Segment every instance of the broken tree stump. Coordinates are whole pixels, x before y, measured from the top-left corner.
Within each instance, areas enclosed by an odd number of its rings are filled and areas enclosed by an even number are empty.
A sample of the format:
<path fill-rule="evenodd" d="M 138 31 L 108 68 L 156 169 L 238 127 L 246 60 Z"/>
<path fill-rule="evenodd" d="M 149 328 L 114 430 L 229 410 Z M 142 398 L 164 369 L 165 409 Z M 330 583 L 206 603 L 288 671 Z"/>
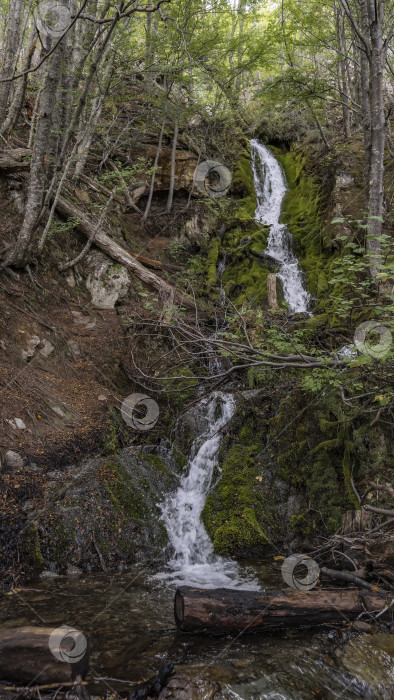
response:
<path fill-rule="evenodd" d="M 269 273 L 267 277 L 267 282 L 268 304 L 268 309 L 278 309 L 279 307 L 277 299 L 276 278 L 276 273 Z"/>
<path fill-rule="evenodd" d="M 0 678 L 12 681 L 31 683 L 33 680 L 36 685 L 56 683 L 69 683 L 85 677 L 89 666 L 89 651 L 86 638 L 79 632 L 80 638 L 70 636 L 66 630 L 64 635 L 57 633 L 61 628 L 33 627 L 27 627 L 4 629 L 0 630 Z M 51 648 L 59 655 L 67 659 L 62 661 L 55 657 L 51 650 Z M 56 635 L 52 635 L 56 628 Z"/>
<path fill-rule="evenodd" d="M 177 628 L 186 632 L 205 632 L 213 634 L 226 634 L 230 632 L 263 632 L 275 629 L 304 626 L 315 626 L 330 622 L 345 622 L 355 618 L 365 610 L 377 612 L 386 607 L 385 597 L 356 589 L 316 589 L 305 591 L 289 589 L 285 591 L 268 591 L 260 592 L 244 590 L 216 589 L 205 590 L 186 586 L 178 588 L 175 595 L 174 611 Z"/>

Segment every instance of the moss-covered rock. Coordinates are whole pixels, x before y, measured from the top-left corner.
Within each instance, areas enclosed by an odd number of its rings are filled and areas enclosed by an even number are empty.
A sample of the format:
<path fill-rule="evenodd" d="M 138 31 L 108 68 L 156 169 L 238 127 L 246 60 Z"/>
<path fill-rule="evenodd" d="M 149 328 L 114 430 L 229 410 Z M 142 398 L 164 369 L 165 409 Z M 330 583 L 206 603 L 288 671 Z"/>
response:
<path fill-rule="evenodd" d="M 51 502 L 42 515 L 33 513 L 26 550 L 26 557 L 31 565 L 32 555 L 41 566 L 50 562 L 62 573 L 70 562 L 87 570 L 100 568 L 99 551 L 108 569 L 115 570 L 122 566 L 126 566 L 141 558 L 158 557 L 162 551 L 167 539 L 164 526 L 160 519 L 161 512 L 158 503 L 162 502 L 166 494 L 175 489 L 177 481 L 176 465 L 169 455 L 141 451 L 137 455 L 124 448 L 117 455 L 93 460 L 70 470 L 69 478 L 60 487 L 52 484 L 46 496 Z M 40 527 L 38 535 L 36 520 Z"/>

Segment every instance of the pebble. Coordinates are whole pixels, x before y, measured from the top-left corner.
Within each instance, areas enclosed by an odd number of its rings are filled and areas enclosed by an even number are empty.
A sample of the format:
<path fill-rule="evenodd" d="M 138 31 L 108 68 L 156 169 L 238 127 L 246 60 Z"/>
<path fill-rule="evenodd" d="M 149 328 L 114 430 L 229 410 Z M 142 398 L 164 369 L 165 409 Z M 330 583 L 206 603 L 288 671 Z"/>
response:
<path fill-rule="evenodd" d="M 4 462 L 6 467 L 11 468 L 19 468 L 23 466 L 24 464 L 24 460 L 20 454 L 11 450 L 9 450 L 5 453 Z"/>

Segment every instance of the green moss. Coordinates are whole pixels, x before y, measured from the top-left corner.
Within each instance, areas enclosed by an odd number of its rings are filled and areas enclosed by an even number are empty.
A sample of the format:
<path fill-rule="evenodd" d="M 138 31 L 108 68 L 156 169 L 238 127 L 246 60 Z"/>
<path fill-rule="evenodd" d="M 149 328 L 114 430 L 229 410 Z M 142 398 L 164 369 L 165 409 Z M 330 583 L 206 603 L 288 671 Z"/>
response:
<path fill-rule="evenodd" d="M 214 287 L 217 283 L 217 265 L 219 253 L 220 243 L 220 238 L 213 238 L 210 243 L 206 259 L 207 279 L 207 283 L 208 287 Z"/>
<path fill-rule="evenodd" d="M 30 568 L 34 570 L 37 573 L 43 569 L 45 564 L 41 549 L 41 547 L 37 524 L 36 522 L 31 522 L 27 528 L 20 544 L 20 552 L 22 560 L 26 562 Z"/>
<path fill-rule="evenodd" d="M 106 462 L 101 471 L 103 484 L 105 489 L 109 496 L 116 511 L 121 514 L 123 513 L 132 518 L 138 520 L 142 520 L 146 514 L 146 508 L 143 495 L 136 487 L 132 479 L 120 462 Z M 115 477 L 110 477 L 112 473 Z"/>
<path fill-rule="evenodd" d="M 193 372 L 189 367 L 185 365 L 170 371 L 168 375 L 169 377 L 173 377 L 175 379 L 168 379 L 164 384 L 164 389 L 168 392 L 171 402 L 175 408 L 179 409 L 194 396 L 194 390 L 198 383 Z"/>
<path fill-rule="evenodd" d="M 157 471 L 167 474 L 168 470 L 161 458 L 157 455 L 149 455 L 151 454 L 146 455 L 140 454 L 139 458 L 146 462 Z"/>
<path fill-rule="evenodd" d="M 269 540 L 263 525 L 264 516 L 263 509 L 264 503 L 263 490 L 256 478 L 259 474 L 259 467 L 256 456 L 261 447 L 257 445 L 248 446 L 242 445 L 233 445 L 230 449 L 223 464 L 221 478 L 217 486 L 209 495 L 202 513 L 203 521 L 214 544 L 215 551 L 221 554 L 228 554 L 240 550 L 268 544 Z M 244 441 L 248 435 L 244 432 Z"/>
<path fill-rule="evenodd" d="M 307 280 L 307 288 L 314 296 L 318 297 L 327 291 L 327 282 L 324 271 L 328 256 L 321 248 L 322 212 L 321 192 L 316 179 L 305 169 L 306 158 L 299 150 L 293 149 L 284 154 L 276 149 L 275 154 L 283 167 L 289 187 L 283 202 L 281 219 L 288 227 L 293 237 L 295 251 L 305 272 Z"/>

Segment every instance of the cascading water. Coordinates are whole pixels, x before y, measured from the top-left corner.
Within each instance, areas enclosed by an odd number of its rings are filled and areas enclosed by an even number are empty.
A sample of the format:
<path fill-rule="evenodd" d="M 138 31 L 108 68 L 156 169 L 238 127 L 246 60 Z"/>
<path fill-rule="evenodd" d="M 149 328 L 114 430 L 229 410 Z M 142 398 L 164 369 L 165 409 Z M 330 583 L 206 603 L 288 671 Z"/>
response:
<path fill-rule="evenodd" d="M 168 564 L 169 571 L 154 577 L 167 580 L 178 585 L 195 585 L 202 587 L 258 588 L 258 584 L 250 578 L 240 576 L 239 567 L 235 562 L 216 555 L 211 541 L 201 520 L 201 513 L 210 488 L 221 440 L 221 430 L 232 417 L 235 410 L 235 401 L 232 395 L 217 391 L 201 400 L 206 416 L 208 426 L 204 433 L 196 438 L 192 446 L 187 475 L 183 477 L 177 491 L 168 496 L 162 507 L 162 516 L 174 553 Z"/>
<path fill-rule="evenodd" d="M 254 139 L 251 143 L 251 159 L 257 202 L 255 214 L 255 219 L 259 222 L 270 227 L 266 253 L 277 261 L 279 268 L 278 275 L 282 283 L 284 298 L 288 304 L 291 312 L 296 313 L 308 312 L 310 297 L 303 284 L 302 275 L 297 259 L 292 251 L 292 242 L 291 235 L 287 227 L 279 222 L 282 204 L 287 188 L 285 177 L 279 164 L 269 149 L 264 146 Z"/>

